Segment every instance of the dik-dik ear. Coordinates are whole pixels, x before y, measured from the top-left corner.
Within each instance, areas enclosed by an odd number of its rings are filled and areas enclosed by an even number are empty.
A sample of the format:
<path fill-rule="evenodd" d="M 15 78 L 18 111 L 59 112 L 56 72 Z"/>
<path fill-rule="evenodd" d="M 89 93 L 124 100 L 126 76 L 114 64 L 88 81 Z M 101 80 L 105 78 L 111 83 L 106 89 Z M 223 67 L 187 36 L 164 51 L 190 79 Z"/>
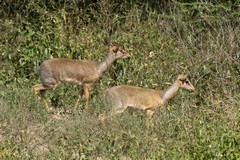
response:
<path fill-rule="evenodd" d="M 178 75 L 177 79 L 183 81 L 187 79 L 187 75 L 181 74 L 179 75 Z"/>
<path fill-rule="evenodd" d="M 109 42 L 109 46 L 113 46 L 115 44 L 113 42 Z"/>
<path fill-rule="evenodd" d="M 111 42 L 109 44 L 109 50 L 115 53 L 117 53 L 118 49 L 119 49 L 119 45 L 115 43 Z"/>

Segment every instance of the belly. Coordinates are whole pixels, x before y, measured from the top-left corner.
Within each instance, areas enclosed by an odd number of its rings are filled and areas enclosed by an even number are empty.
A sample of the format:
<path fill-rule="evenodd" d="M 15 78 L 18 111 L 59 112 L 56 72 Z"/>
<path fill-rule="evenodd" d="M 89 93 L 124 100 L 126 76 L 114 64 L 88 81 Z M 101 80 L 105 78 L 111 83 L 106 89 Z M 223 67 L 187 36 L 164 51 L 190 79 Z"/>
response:
<path fill-rule="evenodd" d="M 82 83 L 82 81 L 74 78 L 63 78 L 65 79 L 61 79 L 62 84 L 63 83 L 76 84 L 81 85 Z"/>

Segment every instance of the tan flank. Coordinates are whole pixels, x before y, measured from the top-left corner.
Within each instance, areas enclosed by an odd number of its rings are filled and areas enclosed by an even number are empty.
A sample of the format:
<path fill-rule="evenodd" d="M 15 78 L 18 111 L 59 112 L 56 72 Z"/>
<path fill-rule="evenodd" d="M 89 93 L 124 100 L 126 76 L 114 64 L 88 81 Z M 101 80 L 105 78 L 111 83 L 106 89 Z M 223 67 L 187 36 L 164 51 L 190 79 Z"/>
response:
<path fill-rule="evenodd" d="M 133 86 L 122 85 L 113 87 L 105 90 L 104 92 L 104 96 L 109 105 L 112 105 L 115 113 L 121 113 L 128 107 L 136 108 L 146 110 L 148 115 L 148 116 L 152 117 L 153 113 L 154 113 L 154 109 L 162 106 L 177 92 L 179 88 L 183 88 L 189 90 L 195 90 L 194 86 L 192 84 L 189 80 L 186 75 L 185 75 L 180 74 L 177 78 L 175 82 L 167 89 L 162 91 L 151 89 L 144 88 Z"/>
<path fill-rule="evenodd" d="M 80 89 L 80 93 L 73 110 L 75 112 L 78 106 L 80 100 L 84 93 L 86 99 L 86 103 L 85 110 L 88 110 L 89 96 L 89 89 L 92 84 L 101 77 L 104 72 L 109 68 L 116 59 L 129 57 L 128 53 L 124 51 L 124 48 L 120 45 L 111 43 L 109 47 L 109 53 L 105 59 L 99 62 L 87 60 L 74 60 L 62 58 L 54 58 L 44 61 L 40 66 L 39 72 L 42 83 L 34 86 L 33 89 L 34 94 L 37 95 L 37 92 L 40 91 L 40 95 L 42 99 L 48 113 L 51 109 L 48 104 L 45 97 L 45 91 L 54 88 L 61 83 L 69 83 L 81 85 Z"/>

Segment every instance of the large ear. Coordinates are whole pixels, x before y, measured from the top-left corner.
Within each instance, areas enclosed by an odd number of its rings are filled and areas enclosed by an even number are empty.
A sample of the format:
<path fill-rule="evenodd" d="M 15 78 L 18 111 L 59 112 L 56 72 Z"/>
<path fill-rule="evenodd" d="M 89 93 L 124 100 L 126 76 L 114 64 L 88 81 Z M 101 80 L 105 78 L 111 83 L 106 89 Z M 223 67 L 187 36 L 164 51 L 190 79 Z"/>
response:
<path fill-rule="evenodd" d="M 114 53 L 117 53 L 119 49 L 119 46 L 115 46 L 113 50 Z"/>
<path fill-rule="evenodd" d="M 181 75 L 178 75 L 177 79 L 179 82 L 180 86 L 183 86 L 184 82 L 187 78 L 187 76 L 183 74 L 179 74 Z"/>
<path fill-rule="evenodd" d="M 181 74 L 180 75 L 179 74 L 177 78 L 179 81 L 183 81 L 187 79 L 187 75 Z"/>
<path fill-rule="evenodd" d="M 117 46 L 115 45 L 117 44 L 111 41 L 109 43 L 109 47 Z"/>
<path fill-rule="evenodd" d="M 117 53 L 119 49 L 119 45 L 115 43 L 113 43 L 111 42 L 109 46 L 109 49 L 115 53 Z"/>
<path fill-rule="evenodd" d="M 113 46 L 113 44 L 110 40 L 109 45 L 109 46 Z"/>
<path fill-rule="evenodd" d="M 184 83 L 184 81 L 180 79 L 179 80 L 178 78 L 180 87 L 182 87 Z"/>

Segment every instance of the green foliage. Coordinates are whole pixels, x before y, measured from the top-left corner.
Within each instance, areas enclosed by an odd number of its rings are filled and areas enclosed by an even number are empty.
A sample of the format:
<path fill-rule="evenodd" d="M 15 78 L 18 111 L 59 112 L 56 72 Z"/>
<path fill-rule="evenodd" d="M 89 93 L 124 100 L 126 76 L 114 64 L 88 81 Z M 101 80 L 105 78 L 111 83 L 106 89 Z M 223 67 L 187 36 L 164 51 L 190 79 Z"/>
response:
<path fill-rule="evenodd" d="M 186 1 L 147 1 L 143 3 L 139 1 L 120 1 L 116 0 L 98 1 L 94 0 L 86 1 L 46 1 L 34 0 L 16 1 L 1 1 L 0 14 L 4 16 L 0 17 L 0 88 L 0 159 L 124 159 L 128 158 L 136 159 L 236 159 L 240 156 L 239 140 L 239 126 L 240 116 L 239 111 L 240 91 L 240 56 L 239 1 L 208 1 L 204 2 Z M 46 114 L 42 102 L 31 93 L 32 86 L 40 81 L 38 73 L 38 67 L 43 61 L 53 57 L 63 57 L 73 59 L 89 59 L 98 61 L 104 58 L 108 51 L 108 45 L 110 41 L 118 42 L 123 45 L 132 58 L 117 61 L 92 88 L 89 113 L 81 112 L 75 115 L 68 114 L 50 115 Z M 172 99 L 168 111 L 164 108 L 157 111 L 152 120 L 147 119 L 145 113 L 141 111 L 129 110 L 118 116 L 108 118 L 104 124 L 99 119 L 99 115 L 108 114 L 111 109 L 104 104 L 101 99 L 101 94 L 104 89 L 114 85 L 125 84 L 157 89 L 164 89 L 171 84 L 179 73 L 187 73 L 197 90 L 194 94 L 181 92 Z M 78 86 L 70 85 L 61 85 L 54 90 L 48 93 L 48 100 L 58 113 L 63 109 L 70 110 L 76 100 L 78 92 Z M 80 107 L 84 107 L 84 100 L 83 100 Z"/>

